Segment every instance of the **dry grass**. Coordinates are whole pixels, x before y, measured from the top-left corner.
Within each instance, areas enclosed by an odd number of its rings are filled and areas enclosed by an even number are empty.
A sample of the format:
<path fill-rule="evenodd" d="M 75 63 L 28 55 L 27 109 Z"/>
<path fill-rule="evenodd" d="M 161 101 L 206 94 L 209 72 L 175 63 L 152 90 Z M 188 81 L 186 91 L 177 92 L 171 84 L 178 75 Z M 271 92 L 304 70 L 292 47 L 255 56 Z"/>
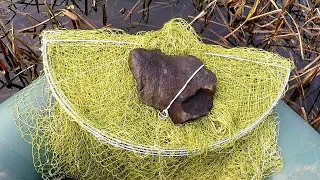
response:
<path fill-rule="evenodd" d="M 295 61 L 297 68 L 292 73 L 289 84 L 290 84 L 289 90 L 284 99 L 303 119 L 311 124 L 316 130 L 320 131 L 320 112 L 318 107 L 320 104 L 320 53 L 319 49 L 320 41 L 319 31 L 320 29 L 320 22 L 319 1 L 303 0 L 305 1 L 291 0 L 278 1 L 270 0 L 258 0 L 248 2 L 244 0 L 240 0 L 218 1 L 217 5 L 207 6 L 214 1 L 200 1 L 193 0 L 195 7 L 201 10 L 200 16 L 190 16 L 191 22 L 200 21 L 204 29 L 208 28 L 210 23 L 217 25 L 227 30 L 226 34 L 219 34 L 209 29 L 217 38 L 213 40 L 208 40 L 225 47 L 244 46 L 252 46 L 281 54 Z"/>

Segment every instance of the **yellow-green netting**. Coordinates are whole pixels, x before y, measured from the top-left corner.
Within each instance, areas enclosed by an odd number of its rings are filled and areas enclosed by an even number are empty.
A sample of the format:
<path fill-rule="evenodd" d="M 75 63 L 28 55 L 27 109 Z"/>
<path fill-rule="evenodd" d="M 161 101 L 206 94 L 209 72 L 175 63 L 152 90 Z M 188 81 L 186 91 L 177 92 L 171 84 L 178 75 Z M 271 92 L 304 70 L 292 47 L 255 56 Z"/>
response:
<path fill-rule="evenodd" d="M 271 111 L 284 93 L 292 64 L 290 60 L 269 52 L 252 48 L 239 48 L 227 49 L 217 46 L 203 44 L 191 26 L 181 19 L 174 19 L 167 23 L 159 31 L 142 32 L 132 36 L 116 29 L 51 31 L 44 32 L 42 38 L 43 61 L 46 79 L 39 79 L 45 85 L 34 84 L 34 88 L 18 96 L 13 108 L 17 124 L 23 135 L 33 146 L 33 152 L 36 169 L 44 174 L 44 179 L 61 178 L 67 175 L 81 179 L 222 179 L 261 179 L 281 170 L 282 163 L 277 146 L 276 115 Z M 129 68 L 128 60 L 129 52 L 136 48 L 159 49 L 168 55 L 195 55 L 217 76 L 217 87 L 214 99 L 214 107 L 208 115 L 182 125 L 174 125 L 170 120 L 162 121 L 157 117 L 157 110 L 142 103 L 139 98 L 135 80 Z M 38 99 L 36 90 L 40 86 L 42 94 Z"/>
<path fill-rule="evenodd" d="M 17 126 L 25 139 L 33 145 L 33 158 L 35 167 L 38 172 L 42 173 L 44 179 L 61 179 L 67 176 L 79 179 L 99 179 L 103 180 L 108 179 L 179 179 L 183 180 L 190 179 L 216 180 L 253 179 L 262 179 L 282 170 L 282 160 L 277 142 L 278 131 L 277 126 L 279 122 L 275 111 L 266 117 L 263 122 L 247 135 L 235 142 L 234 146 L 216 151 L 209 151 L 203 154 L 178 157 L 169 157 L 144 155 L 140 153 L 135 153 L 107 144 L 103 144 L 94 136 L 76 123 L 65 111 L 60 105 L 55 103 L 45 77 L 40 77 L 40 79 L 31 85 L 28 90 L 21 93 L 16 97 L 16 103 L 13 108 Z"/>
<path fill-rule="evenodd" d="M 43 46 L 45 71 L 57 99 L 73 117 L 74 121 L 81 123 L 89 129 L 96 132 L 115 145 L 124 146 L 135 149 L 142 147 L 152 149 L 144 151 L 152 153 L 161 150 L 184 150 L 191 151 L 195 149 L 204 150 L 221 145 L 245 133 L 247 128 L 253 127 L 255 123 L 267 115 L 283 93 L 286 86 L 292 63 L 291 61 L 278 55 L 268 52 L 251 48 L 239 48 L 227 49 L 217 46 L 203 44 L 190 25 L 180 19 L 175 19 L 165 24 L 161 30 L 148 32 L 142 32 L 137 35 L 130 35 L 118 30 L 111 29 L 87 31 L 51 31 L 43 33 Z M 174 125 L 170 120 L 162 121 L 158 118 L 156 109 L 142 103 L 139 99 L 135 80 L 129 68 L 128 61 L 129 52 L 135 48 L 158 49 L 169 55 L 193 55 L 201 59 L 205 66 L 217 76 L 217 89 L 214 98 L 214 107 L 208 115 L 197 120 L 180 126 Z"/>

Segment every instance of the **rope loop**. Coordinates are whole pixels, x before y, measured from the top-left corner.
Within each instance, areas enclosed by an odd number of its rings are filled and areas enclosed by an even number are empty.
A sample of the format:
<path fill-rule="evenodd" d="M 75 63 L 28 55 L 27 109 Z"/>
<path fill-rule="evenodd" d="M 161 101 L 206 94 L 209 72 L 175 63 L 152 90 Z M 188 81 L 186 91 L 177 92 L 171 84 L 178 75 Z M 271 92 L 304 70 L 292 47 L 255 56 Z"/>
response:
<path fill-rule="evenodd" d="M 158 111 L 158 116 L 161 120 L 165 120 L 169 117 L 168 110 L 169 109 L 166 109 L 162 111 Z"/>
<path fill-rule="evenodd" d="M 162 120 L 164 120 L 168 118 L 169 117 L 168 110 L 176 99 L 177 99 L 184 90 L 188 84 L 193 78 L 202 68 L 203 67 L 205 66 L 202 64 L 189 78 L 184 85 L 179 91 L 173 99 L 169 104 L 166 109 L 164 109 L 161 113 L 159 110 L 158 115 L 158 117 Z"/>

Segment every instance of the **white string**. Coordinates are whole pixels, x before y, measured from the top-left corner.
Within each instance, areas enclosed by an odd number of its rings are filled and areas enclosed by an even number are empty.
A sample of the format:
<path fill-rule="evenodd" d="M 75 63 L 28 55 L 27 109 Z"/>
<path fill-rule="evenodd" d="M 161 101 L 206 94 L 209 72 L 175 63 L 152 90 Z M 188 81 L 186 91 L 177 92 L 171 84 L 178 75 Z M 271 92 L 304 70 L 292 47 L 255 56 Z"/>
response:
<path fill-rule="evenodd" d="M 285 69 L 290 70 L 290 68 L 284 67 L 276 64 L 268 63 L 257 61 L 247 59 L 239 57 L 231 56 L 232 55 L 217 54 L 205 52 L 204 54 L 207 55 L 222 57 L 236 60 L 243 61 L 254 62 L 252 63 L 262 64 L 268 66 L 272 66 L 280 68 L 284 68 Z"/>
<path fill-rule="evenodd" d="M 108 43 L 123 44 L 135 45 L 139 45 L 139 44 L 131 42 L 120 41 L 106 40 L 89 40 L 83 39 L 85 40 L 46 40 L 46 43 L 55 42 L 85 42 L 100 43 Z"/>
<path fill-rule="evenodd" d="M 203 65 L 201 65 L 191 76 L 186 82 L 184 85 L 172 100 L 166 108 L 167 109 L 165 109 L 161 112 L 160 110 L 158 113 L 158 117 L 163 120 L 164 120 L 169 117 L 168 109 L 170 108 L 173 103 L 180 95 L 184 90 L 188 84 L 193 78 L 202 68 L 203 67 L 205 66 Z"/>

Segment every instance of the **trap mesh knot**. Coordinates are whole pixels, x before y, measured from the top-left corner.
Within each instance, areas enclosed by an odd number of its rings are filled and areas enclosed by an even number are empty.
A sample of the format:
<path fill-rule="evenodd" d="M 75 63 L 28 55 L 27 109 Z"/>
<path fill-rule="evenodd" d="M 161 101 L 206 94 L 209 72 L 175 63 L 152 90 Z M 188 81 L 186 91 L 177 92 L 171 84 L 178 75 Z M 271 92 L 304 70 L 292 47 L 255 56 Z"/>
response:
<path fill-rule="evenodd" d="M 157 31 L 142 32 L 132 36 L 116 29 L 43 32 L 43 60 L 45 76 L 32 86 L 31 90 L 17 96 L 16 103 L 12 106 L 17 125 L 25 139 L 33 145 L 33 157 L 36 168 L 47 179 L 69 176 L 81 179 L 187 179 L 239 179 L 259 179 L 272 175 L 283 167 L 276 140 L 277 132 L 276 113 L 272 110 L 284 93 L 291 69 L 293 65 L 291 61 L 276 54 L 252 48 L 239 48 L 227 49 L 217 46 L 203 44 L 191 26 L 183 19 L 174 19 L 165 24 L 163 28 Z M 208 115 L 197 121 L 189 122 L 181 126 L 173 126 L 171 121 L 159 121 L 157 112 L 151 107 L 143 104 L 139 100 L 135 81 L 129 69 L 128 60 L 129 52 L 136 48 L 157 49 L 168 55 L 191 55 L 200 59 L 206 67 L 212 71 L 218 79 L 215 97 L 215 106 Z M 36 103 L 40 103 L 46 110 L 37 108 Z M 41 93 L 37 92 L 36 88 L 41 89 Z M 240 138 L 247 134 L 246 138 Z"/>

